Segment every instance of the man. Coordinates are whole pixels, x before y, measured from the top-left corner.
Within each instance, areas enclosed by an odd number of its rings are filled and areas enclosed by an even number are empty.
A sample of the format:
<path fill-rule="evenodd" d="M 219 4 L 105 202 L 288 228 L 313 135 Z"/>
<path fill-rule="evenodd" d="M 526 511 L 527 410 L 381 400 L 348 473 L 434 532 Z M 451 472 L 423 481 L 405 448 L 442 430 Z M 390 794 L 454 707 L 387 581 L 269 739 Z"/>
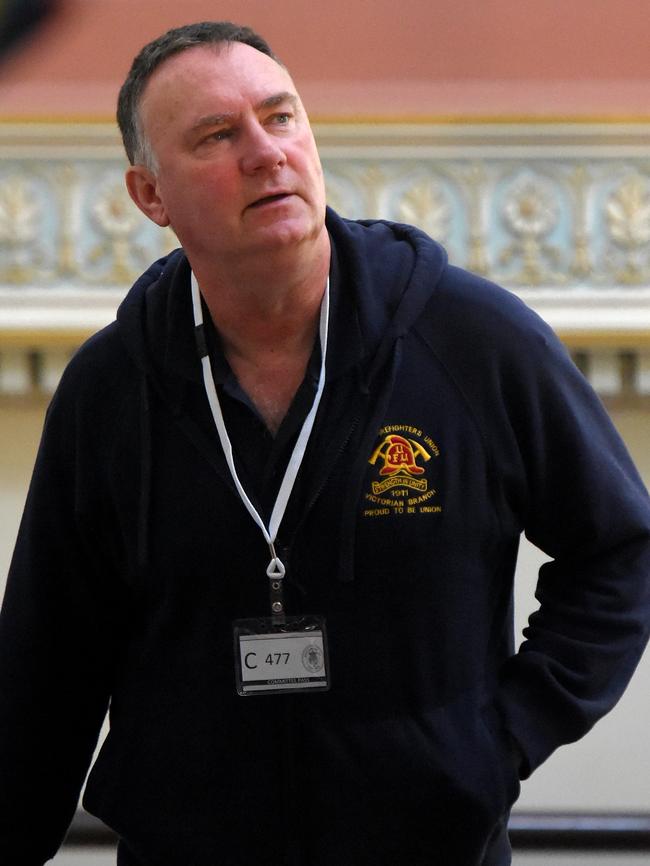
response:
<path fill-rule="evenodd" d="M 441 248 L 417 229 L 383 222 L 349 222 L 326 210 L 322 173 L 305 112 L 290 76 L 262 39 L 243 27 L 206 23 L 173 30 L 141 51 L 122 90 L 118 115 L 130 163 L 125 180 L 134 202 L 159 226 L 172 225 L 183 248 L 150 268 L 129 292 L 114 323 L 86 344 L 71 363 L 51 406 L 16 549 L 0 626 L 1 862 L 34 866 L 53 856 L 70 820 L 108 702 L 111 730 L 89 777 L 84 804 L 121 836 L 117 862 L 125 866 L 390 865 L 505 866 L 511 861 L 505 823 L 520 784 L 557 746 L 579 738 L 619 698 L 646 644 L 649 618 L 650 501 L 601 406 L 546 326 L 512 295 L 448 264 Z M 515 655 L 512 630 L 512 579 L 521 531 L 554 559 L 540 571 L 539 606 Z"/>

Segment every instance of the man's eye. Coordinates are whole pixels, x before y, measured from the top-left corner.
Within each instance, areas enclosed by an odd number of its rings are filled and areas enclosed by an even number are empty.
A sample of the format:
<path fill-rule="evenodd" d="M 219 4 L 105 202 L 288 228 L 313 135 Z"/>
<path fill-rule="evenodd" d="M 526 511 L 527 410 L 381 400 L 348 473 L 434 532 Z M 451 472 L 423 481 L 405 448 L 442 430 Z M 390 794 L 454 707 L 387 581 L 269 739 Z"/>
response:
<path fill-rule="evenodd" d="M 233 133 L 231 129 L 223 129 L 215 132 L 210 135 L 209 138 L 219 141 L 225 140 L 231 137 Z"/>
<path fill-rule="evenodd" d="M 280 113 L 275 115 L 275 119 L 277 123 L 283 124 L 287 124 L 291 118 L 291 113 Z"/>

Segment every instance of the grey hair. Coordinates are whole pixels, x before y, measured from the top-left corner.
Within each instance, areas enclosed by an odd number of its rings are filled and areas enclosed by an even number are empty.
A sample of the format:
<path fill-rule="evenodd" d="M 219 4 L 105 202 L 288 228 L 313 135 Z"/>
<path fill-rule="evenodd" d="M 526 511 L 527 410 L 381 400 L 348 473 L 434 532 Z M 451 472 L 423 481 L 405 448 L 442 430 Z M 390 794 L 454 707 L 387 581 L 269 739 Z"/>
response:
<path fill-rule="evenodd" d="M 208 21 L 185 25 L 168 31 L 144 46 L 135 58 L 119 93 L 117 109 L 117 120 L 127 157 L 132 165 L 141 164 L 155 172 L 157 168 L 155 155 L 142 127 L 139 109 L 142 96 L 150 77 L 160 64 L 170 57 L 198 45 L 218 45 L 239 42 L 249 45 L 282 65 L 265 40 L 250 28 L 225 21 L 219 22 Z"/>

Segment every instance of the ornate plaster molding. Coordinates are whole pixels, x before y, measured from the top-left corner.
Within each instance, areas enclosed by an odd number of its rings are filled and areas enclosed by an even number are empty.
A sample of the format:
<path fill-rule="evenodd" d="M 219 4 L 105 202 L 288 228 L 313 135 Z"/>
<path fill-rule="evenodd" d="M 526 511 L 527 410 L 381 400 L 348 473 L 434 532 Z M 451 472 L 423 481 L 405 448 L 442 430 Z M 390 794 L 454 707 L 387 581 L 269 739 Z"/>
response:
<path fill-rule="evenodd" d="M 620 372 L 596 377 L 605 393 L 614 393 L 612 382 L 633 382 L 635 393 L 649 394 L 647 360 L 650 349 L 650 124 L 535 123 L 531 124 L 338 124 L 315 125 L 331 205 L 352 218 L 385 218 L 417 224 L 446 245 L 452 262 L 493 279 L 519 295 L 553 325 L 571 349 L 593 358 L 592 370 L 601 369 L 606 357 Z M 0 391 L 34 379 L 32 361 L 17 375 L 18 358 L 70 350 L 89 334 L 112 319 L 117 305 L 134 278 L 153 260 L 175 246 L 174 235 L 149 223 L 129 201 L 123 183 L 124 158 L 115 128 L 109 124 L 37 124 L 0 124 Z"/>

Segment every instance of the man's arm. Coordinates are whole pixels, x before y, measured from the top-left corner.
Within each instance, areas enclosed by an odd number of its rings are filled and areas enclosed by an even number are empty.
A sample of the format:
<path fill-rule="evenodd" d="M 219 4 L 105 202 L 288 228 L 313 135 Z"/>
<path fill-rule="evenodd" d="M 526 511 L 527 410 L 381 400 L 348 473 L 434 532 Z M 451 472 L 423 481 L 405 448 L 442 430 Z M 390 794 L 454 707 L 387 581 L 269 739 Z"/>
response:
<path fill-rule="evenodd" d="M 650 497 L 602 404 L 551 330 L 512 293 L 451 267 L 440 288 L 434 316 L 427 320 L 430 344 L 441 358 L 475 415 L 491 459 L 495 501 L 506 535 L 522 531 L 553 560 L 542 567 L 536 592 L 541 608 L 531 616 L 520 651 L 503 665 L 495 700 L 508 733 L 523 753 L 520 772 L 524 778 L 561 745 L 578 739 L 618 701 L 641 657 L 650 631 Z"/>
<path fill-rule="evenodd" d="M 55 855 L 71 820 L 108 704 L 110 685 L 111 634 L 108 596 L 102 584 L 102 554 L 80 530 L 77 511 L 77 480 L 74 410 L 56 397 L 48 415 L 7 584 L 0 620 L 0 863 L 38 866 Z"/>
<path fill-rule="evenodd" d="M 636 667 L 648 639 L 650 624 L 650 499 L 620 439 L 596 396 L 553 340 L 539 348 L 541 371 L 536 384 L 529 382 L 525 405 L 512 416 L 526 476 L 525 529 L 528 538 L 553 559 L 541 567 L 536 592 L 540 607 L 531 615 L 520 651 L 503 668 L 499 701 L 507 726 L 525 753 L 523 776 L 533 770 L 559 743 L 577 740 L 618 701 Z"/>

